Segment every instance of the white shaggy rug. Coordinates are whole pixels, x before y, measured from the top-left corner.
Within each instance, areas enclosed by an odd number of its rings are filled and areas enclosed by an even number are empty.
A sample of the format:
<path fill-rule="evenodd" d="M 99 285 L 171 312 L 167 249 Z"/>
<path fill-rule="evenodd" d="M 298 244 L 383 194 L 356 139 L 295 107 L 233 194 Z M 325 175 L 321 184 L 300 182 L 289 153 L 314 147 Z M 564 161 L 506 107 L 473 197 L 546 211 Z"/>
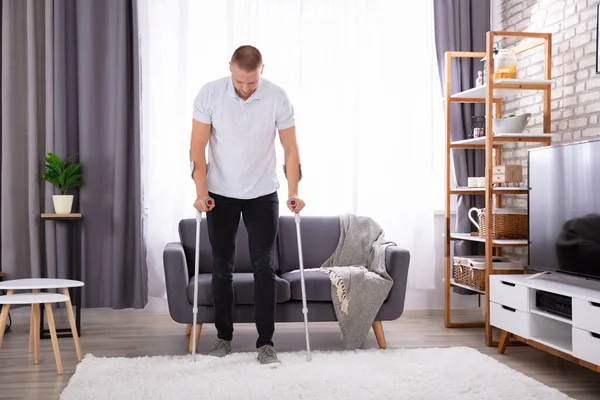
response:
<path fill-rule="evenodd" d="M 279 353 L 283 364 L 274 369 L 258 365 L 255 353 L 235 353 L 221 359 L 198 355 L 196 364 L 191 363 L 191 356 L 127 358 L 97 358 L 89 354 L 82 360 L 61 396 L 61 400 L 110 399 L 128 400 L 133 399 L 151 400 L 183 399 L 238 400 L 345 399 L 400 399 L 489 400 L 493 399 L 536 400 L 573 400 L 567 396 L 534 380 L 471 348 L 470 347 L 341 351 L 332 352 L 312 351 L 312 362 L 306 363 L 305 352 Z"/>

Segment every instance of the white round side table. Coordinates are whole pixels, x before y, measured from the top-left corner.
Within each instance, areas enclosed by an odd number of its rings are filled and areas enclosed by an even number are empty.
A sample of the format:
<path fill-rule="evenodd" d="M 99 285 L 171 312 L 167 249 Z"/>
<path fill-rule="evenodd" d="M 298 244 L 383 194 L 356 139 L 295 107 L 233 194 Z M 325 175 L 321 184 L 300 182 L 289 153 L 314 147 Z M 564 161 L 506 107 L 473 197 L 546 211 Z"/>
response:
<path fill-rule="evenodd" d="M 66 307 L 69 319 L 74 321 L 76 328 L 55 330 L 60 333 L 68 331 L 75 341 L 79 362 L 82 358 L 81 351 L 79 347 L 78 337 L 80 330 L 80 305 L 77 305 L 76 316 L 73 315 L 73 308 L 69 292 L 69 288 L 77 288 L 85 286 L 83 282 L 69 279 L 41 278 L 27 278 L 23 279 L 15 279 L 0 282 L 0 290 L 6 290 L 8 295 L 12 294 L 16 290 L 30 290 L 35 293 L 44 290 L 57 289 L 62 290 L 62 294 L 67 296 Z M 35 322 L 33 312 L 30 319 L 31 324 L 39 327 L 40 333 L 38 336 L 34 331 L 30 331 L 29 351 L 32 351 L 34 336 L 44 337 L 43 322 L 43 309 L 36 310 L 36 316 L 41 315 Z"/>
<path fill-rule="evenodd" d="M 40 292 L 9 294 L 0 296 L 0 305 L 2 305 L 2 310 L 0 314 L 0 326 L 4 326 L 6 322 L 11 305 L 20 305 L 31 304 L 31 313 L 34 323 L 30 325 L 30 338 L 33 338 L 34 360 L 34 364 L 39 364 L 39 337 L 33 333 L 37 320 L 38 311 L 40 304 L 43 304 L 48 316 L 48 321 L 57 370 L 60 375 L 63 371 L 62 365 L 52 309 L 52 303 L 68 302 L 70 297 L 63 294 Z M 81 362 L 79 341 L 75 329 L 75 323 L 72 312 L 69 315 L 69 319 L 74 338 L 75 346 L 78 352 L 79 361 Z M 5 330 L 0 330 L 0 345 L 1 347 Z"/>

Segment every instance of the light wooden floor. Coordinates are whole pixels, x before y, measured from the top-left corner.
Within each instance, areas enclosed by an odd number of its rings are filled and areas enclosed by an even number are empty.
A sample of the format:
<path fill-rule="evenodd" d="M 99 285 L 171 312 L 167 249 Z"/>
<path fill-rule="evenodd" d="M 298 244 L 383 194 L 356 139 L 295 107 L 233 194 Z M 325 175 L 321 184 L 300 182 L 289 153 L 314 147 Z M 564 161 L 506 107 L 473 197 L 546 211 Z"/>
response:
<path fill-rule="evenodd" d="M 505 355 L 498 355 L 496 349 L 484 345 L 483 329 L 444 329 L 442 315 L 428 315 L 422 312 L 408 312 L 397 321 L 384 323 L 388 348 L 399 348 L 465 346 L 472 347 L 545 384 L 558 389 L 577 400 L 600 399 L 600 374 L 591 371 L 527 346 L 510 346 Z M 175 324 L 160 306 L 156 311 L 143 311 L 83 310 L 82 315 L 82 330 L 81 343 L 84 354 L 91 353 L 97 356 L 123 356 L 127 357 L 183 354 L 186 349 L 185 325 Z M 22 308 L 13 312 L 13 331 L 6 335 L 0 353 L 0 399 L 40 399 L 49 400 L 58 398 L 76 368 L 76 359 L 72 339 L 65 338 L 59 339 L 64 373 L 61 377 L 56 372 L 50 339 L 40 341 L 40 365 L 33 365 L 33 355 L 28 353 L 28 330 L 29 316 Z M 274 341 L 279 352 L 304 350 L 304 337 L 303 324 L 277 324 Z M 311 349 L 344 349 L 336 322 L 311 325 Z M 240 325 L 235 328 L 233 351 L 253 351 L 256 335 L 254 325 Z M 203 328 L 199 344 L 199 352 L 206 352 L 216 338 L 214 327 L 209 325 Z M 375 337 L 371 332 L 364 347 L 377 348 Z M 58 327 L 66 327 L 66 320 L 58 310 L 56 320 Z"/>

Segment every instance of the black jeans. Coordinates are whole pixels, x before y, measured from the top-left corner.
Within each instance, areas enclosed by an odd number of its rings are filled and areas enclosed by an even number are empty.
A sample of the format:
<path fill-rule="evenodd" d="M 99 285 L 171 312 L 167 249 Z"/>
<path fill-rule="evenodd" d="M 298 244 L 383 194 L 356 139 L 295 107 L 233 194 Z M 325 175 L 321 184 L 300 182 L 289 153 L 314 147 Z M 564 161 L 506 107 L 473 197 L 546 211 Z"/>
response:
<path fill-rule="evenodd" d="M 213 256 L 212 292 L 215 310 L 215 325 L 218 332 L 218 338 L 231 341 L 233 334 L 233 273 L 235 264 L 237 233 L 241 214 L 247 231 L 249 249 L 254 275 L 254 295 L 255 319 L 258 335 L 256 346 L 273 345 L 272 339 L 274 332 L 274 319 L 276 300 L 274 253 L 278 230 L 279 204 L 277 192 L 253 199 L 236 199 L 209 193 L 215 200 L 215 208 L 207 214 L 207 225 Z"/>

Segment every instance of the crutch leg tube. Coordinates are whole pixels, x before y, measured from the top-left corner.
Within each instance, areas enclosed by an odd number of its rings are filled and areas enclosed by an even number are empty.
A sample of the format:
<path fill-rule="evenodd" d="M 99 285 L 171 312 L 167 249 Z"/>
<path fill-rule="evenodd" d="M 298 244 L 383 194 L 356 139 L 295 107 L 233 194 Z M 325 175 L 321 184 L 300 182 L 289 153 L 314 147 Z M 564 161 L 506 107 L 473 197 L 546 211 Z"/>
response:
<path fill-rule="evenodd" d="M 196 361 L 196 349 L 197 325 L 198 301 L 198 276 L 199 272 L 200 236 L 202 217 L 202 212 L 198 211 L 196 213 L 196 246 L 195 255 L 194 290 L 193 317 L 193 330 L 191 339 L 192 341 L 192 357 L 194 364 Z M 214 199 L 207 197 L 204 201 L 208 208 L 214 205 Z"/>
<path fill-rule="evenodd" d="M 302 311 L 304 316 L 304 324 L 306 341 L 307 355 L 307 361 L 311 361 L 310 341 L 309 337 L 308 322 L 308 316 L 307 318 L 308 311 L 306 298 L 306 294 L 304 273 L 303 256 L 301 234 L 301 225 L 300 227 L 301 220 L 300 213 L 295 211 L 295 218 L 297 238 L 298 248 L 299 262 L 299 266 L 301 278 L 302 307 Z M 297 206 L 297 201 L 294 197 L 288 200 L 291 207 L 294 208 Z"/>

